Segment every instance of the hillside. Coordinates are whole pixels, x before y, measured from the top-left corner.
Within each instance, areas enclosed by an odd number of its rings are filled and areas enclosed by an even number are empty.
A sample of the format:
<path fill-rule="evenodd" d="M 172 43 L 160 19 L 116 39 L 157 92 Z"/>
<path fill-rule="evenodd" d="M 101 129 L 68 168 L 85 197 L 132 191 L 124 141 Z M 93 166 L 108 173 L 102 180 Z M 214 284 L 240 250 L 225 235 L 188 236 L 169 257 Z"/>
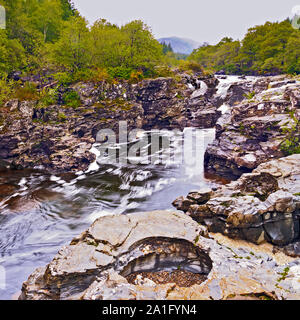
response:
<path fill-rule="evenodd" d="M 185 38 L 173 37 L 168 37 L 164 38 L 161 38 L 157 40 L 161 43 L 171 44 L 172 48 L 175 53 L 190 54 L 192 53 L 194 49 L 197 49 L 200 45 L 199 43 L 193 40 Z"/>

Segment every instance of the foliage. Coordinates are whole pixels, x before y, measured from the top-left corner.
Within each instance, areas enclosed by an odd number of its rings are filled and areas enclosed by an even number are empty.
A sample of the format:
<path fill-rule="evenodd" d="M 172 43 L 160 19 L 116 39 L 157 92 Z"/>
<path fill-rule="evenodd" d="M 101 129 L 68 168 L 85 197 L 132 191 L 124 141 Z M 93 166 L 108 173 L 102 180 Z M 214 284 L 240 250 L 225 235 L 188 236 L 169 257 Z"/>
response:
<path fill-rule="evenodd" d="M 144 78 L 143 73 L 142 71 L 132 71 L 131 76 L 130 74 L 129 82 L 132 83 L 137 83 L 139 82 Z"/>
<path fill-rule="evenodd" d="M 250 91 L 252 92 L 246 93 L 244 94 L 245 98 L 249 100 L 253 99 L 255 97 L 256 93 L 255 91 Z"/>
<path fill-rule="evenodd" d="M 63 96 L 63 103 L 67 106 L 75 108 L 79 107 L 81 104 L 80 98 L 79 94 L 75 91 L 67 91 Z"/>
<path fill-rule="evenodd" d="M 14 85 L 13 81 L 8 81 L 4 78 L 0 79 L 0 107 L 9 99 L 13 92 L 13 89 Z"/>
<path fill-rule="evenodd" d="M 0 76 L 3 76 L 13 71 L 13 70 L 22 68 L 26 62 L 25 51 L 20 42 L 16 39 L 9 39 L 5 30 L 0 30 Z"/>
<path fill-rule="evenodd" d="M 20 101 L 24 100 L 25 101 L 36 100 L 39 98 L 39 94 L 36 87 L 33 83 L 29 82 L 26 82 L 24 86 L 21 86 L 17 87 L 14 93 L 14 97 L 20 100 Z"/>
<path fill-rule="evenodd" d="M 155 65 L 162 61 L 162 46 L 154 38 L 148 26 L 147 26 L 141 21 L 134 21 L 127 24 L 120 28 L 103 19 L 96 22 L 91 29 L 91 44 L 90 49 L 92 56 L 92 65 L 98 67 L 107 68 L 108 74 L 112 77 L 125 79 L 129 79 L 132 71 L 139 70 L 145 74 L 151 74 Z"/>
<path fill-rule="evenodd" d="M 288 122 L 286 126 L 281 129 L 282 133 L 285 135 L 285 139 L 282 141 L 281 145 L 281 149 L 286 155 L 299 154 L 300 152 L 300 133 L 299 135 L 300 129 L 300 122 L 296 117 L 293 112 L 290 112 L 291 120 L 292 121 Z"/>
<path fill-rule="evenodd" d="M 163 48 L 163 54 L 165 55 L 170 52 L 174 53 L 172 52 L 174 52 L 170 43 L 168 44 L 165 42 L 164 42 L 161 44 Z"/>
<path fill-rule="evenodd" d="M 67 120 L 67 116 L 63 113 L 62 112 L 58 113 L 57 117 L 59 122 L 65 122 Z"/>
<path fill-rule="evenodd" d="M 46 106 L 55 105 L 58 101 L 59 96 L 57 90 L 55 89 L 50 89 L 50 90 L 43 92 L 42 96 L 39 102 L 40 105 L 42 106 Z"/>
<path fill-rule="evenodd" d="M 80 69 L 88 68 L 91 58 L 90 52 L 89 35 L 89 30 L 87 26 L 87 21 L 83 18 L 79 16 L 75 16 L 70 18 L 68 21 L 64 22 L 64 26 L 59 40 L 53 45 L 52 58 L 52 62 L 67 69 L 69 71 L 76 71 Z"/>
<path fill-rule="evenodd" d="M 273 23 L 267 22 L 263 25 L 257 26 L 250 28 L 242 41 L 234 41 L 230 38 L 224 38 L 216 45 L 212 45 L 206 44 L 196 50 L 189 56 L 189 60 L 197 61 L 203 68 L 215 71 L 223 71 L 229 74 L 259 74 L 288 73 L 300 73 L 300 64 L 299 60 L 300 54 L 300 31 L 293 29 L 289 20 Z"/>
<path fill-rule="evenodd" d="M 116 79 L 124 79 L 128 80 L 130 78 L 131 74 L 133 71 L 133 69 L 129 67 L 125 67 L 122 66 L 118 67 L 109 67 L 107 70 L 108 73 L 111 78 Z"/>
<path fill-rule="evenodd" d="M 73 79 L 72 80 L 72 75 L 70 73 L 64 72 L 58 72 L 54 74 L 53 73 L 53 78 L 58 81 L 60 85 L 66 86 L 72 83 Z"/>
<path fill-rule="evenodd" d="M 186 61 L 182 60 L 181 62 L 180 60 L 179 69 L 182 71 L 190 71 L 199 72 L 203 73 L 203 69 L 200 64 L 194 61 Z"/>

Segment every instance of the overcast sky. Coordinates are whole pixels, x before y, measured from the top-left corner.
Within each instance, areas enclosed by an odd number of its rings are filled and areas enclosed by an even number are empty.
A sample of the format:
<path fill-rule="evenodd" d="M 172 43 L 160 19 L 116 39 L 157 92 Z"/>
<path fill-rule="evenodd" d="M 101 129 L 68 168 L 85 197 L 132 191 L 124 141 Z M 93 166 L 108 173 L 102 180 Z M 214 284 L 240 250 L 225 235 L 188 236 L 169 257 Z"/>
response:
<path fill-rule="evenodd" d="M 258 24 L 262 24 L 266 21 L 280 21 L 291 15 L 292 8 L 300 4 L 300 0 L 73 0 L 76 7 L 80 12 L 91 23 L 100 18 L 104 18 L 113 23 L 120 25 L 135 19 L 141 19 L 151 27 L 154 34 L 157 38 L 163 37 L 174 36 L 184 37 L 192 39 L 201 43 L 206 41 L 213 44 L 217 42 L 225 36 L 229 36 L 235 39 L 242 39 L 248 28 Z"/>

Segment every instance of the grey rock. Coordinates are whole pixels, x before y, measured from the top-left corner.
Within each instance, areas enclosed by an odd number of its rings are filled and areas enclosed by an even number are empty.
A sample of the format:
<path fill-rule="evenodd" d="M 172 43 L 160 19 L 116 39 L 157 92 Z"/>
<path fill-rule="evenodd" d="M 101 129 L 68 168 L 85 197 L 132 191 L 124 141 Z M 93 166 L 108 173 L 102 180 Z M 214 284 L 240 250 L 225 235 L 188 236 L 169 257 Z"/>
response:
<path fill-rule="evenodd" d="M 299 224 L 300 210 L 299 212 L 300 199 L 299 195 L 300 189 L 300 154 L 294 155 L 264 163 L 259 166 L 251 173 L 242 175 L 238 180 L 218 189 L 211 194 L 209 200 L 204 204 L 199 203 L 194 193 L 188 199 L 193 202 L 188 209 L 188 202 L 184 203 L 175 200 L 174 204 L 177 209 L 185 212 L 192 218 L 208 227 L 209 231 L 214 232 L 220 232 L 230 237 L 247 240 L 258 244 L 264 242 L 270 242 L 275 245 L 285 246 L 298 240 L 300 236 Z"/>
<path fill-rule="evenodd" d="M 72 241 L 70 245 L 63 248 L 47 266 L 36 270 L 23 285 L 20 300 L 72 300 L 76 299 L 93 300 L 208 300 L 212 299 L 217 300 L 248 296 L 259 297 L 267 297 L 273 299 L 300 299 L 297 284 L 300 272 L 299 261 L 290 265 L 280 266 L 268 255 L 262 254 L 258 257 L 247 248 L 241 247 L 229 247 L 218 244 L 214 239 L 208 238 L 205 228 L 201 226 L 183 213 L 164 211 L 153 212 L 103 217 L 95 221 L 90 228 Z M 195 273 L 200 273 L 206 277 L 206 281 L 189 287 L 180 287 L 174 283 L 159 284 L 144 276 L 138 275 L 133 283 L 129 283 L 126 277 L 131 274 L 148 271 L 157 272 L 180 266 Z M 283 270 L 290 270 L 288 275 L 278 283 L 279 273 L 287 272 Z"/>

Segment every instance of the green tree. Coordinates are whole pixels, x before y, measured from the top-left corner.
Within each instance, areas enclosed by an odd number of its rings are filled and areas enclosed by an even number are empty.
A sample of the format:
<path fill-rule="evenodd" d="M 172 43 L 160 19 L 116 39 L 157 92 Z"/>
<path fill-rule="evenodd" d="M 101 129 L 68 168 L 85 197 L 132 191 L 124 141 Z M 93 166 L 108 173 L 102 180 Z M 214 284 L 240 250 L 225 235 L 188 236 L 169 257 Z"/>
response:
<path fill-rule="evenodd" d="M 64 23 L 59 40 L 53 45 L 52 52 L 52 61 L 57 64 L 64 67 L 69 70 L 73 71 L 86 68 L 90 65 L 91 59 L 91 46 L 90 35 L 86 20 L 80 16 L 74 16 Z"/>
<path fill-rule="evenodd" d="M 60 30 L 62 26 L 63 18 L 63 12 L 62 5 L 60 0 L 41 0 L 36 8 L 32 13 L 32 21 L 37 30 L 43 34 L 43 38 L 44 42 L 57 40 Z"/>
<path fill-rule="evenodd" d="M 26 64 L 26 60 L 25 51 L 20 42 L 16 39 L 8 39 L 6 32 L 6 30 L 0 30 L 0 78 L 13 71 L 17 69 L 21 68 Z"/>
<path fill-rule="evenodd" d="M 285 63 L 285 69 L 287 73 L 300 73 L 300 31 L 295 31 L 289 39 L 284 57 Z"/>
<path fill-rule="evenodd" d="M 125 57 L 125 63 L 127 67 L 130 67 L 143 70 L 145 72 L 153 70 L 154 66 L 162 60 L 162 47 L 159 42 L 155 39 L 150 30 L 149 27 L 139 20 L 137 20 L 129 23 L 122 27 L 121 30 L 126 36 L 127 40 L 126 41 L 124 53 Z"/>

